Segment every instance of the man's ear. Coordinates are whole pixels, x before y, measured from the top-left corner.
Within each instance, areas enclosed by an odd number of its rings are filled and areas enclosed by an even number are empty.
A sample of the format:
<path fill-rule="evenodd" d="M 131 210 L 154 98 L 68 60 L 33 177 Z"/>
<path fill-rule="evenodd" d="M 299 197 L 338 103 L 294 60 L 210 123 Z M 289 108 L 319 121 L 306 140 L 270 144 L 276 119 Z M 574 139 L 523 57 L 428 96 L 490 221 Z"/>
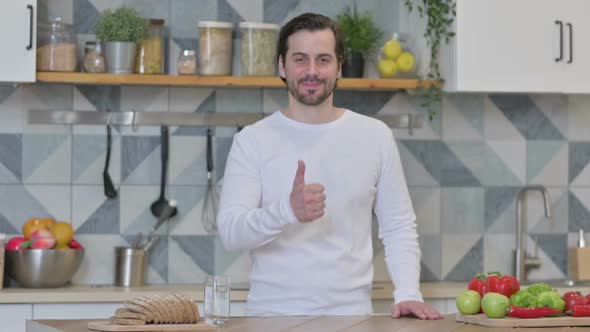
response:
<path fill-rule="evenodd" d="M 285 70 L 284 65 L 284 63 L 282 55 L 279 55 L 278 64 L 279 73 L 280 77 L 285 78 L 286 78 Z"/>

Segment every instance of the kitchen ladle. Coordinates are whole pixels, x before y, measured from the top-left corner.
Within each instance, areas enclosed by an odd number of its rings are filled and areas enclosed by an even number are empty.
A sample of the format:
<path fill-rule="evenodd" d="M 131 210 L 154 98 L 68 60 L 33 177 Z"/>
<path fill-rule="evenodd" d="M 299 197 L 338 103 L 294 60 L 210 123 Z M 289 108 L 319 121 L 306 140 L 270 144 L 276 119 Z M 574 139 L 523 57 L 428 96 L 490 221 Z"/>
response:
<path fill-rule="evenodd" d="M 175 200 L 170 200 L 168 205 L 164 207 L 162 213 L 158 219 L 156 223 L 152 228 L 150 232 L 147 236 L 147 241 L 142 247 L 144 251 L 148 252 L 159 238 L 156 232 L 163 224 L 171 218 L 171 214 L 176 208 L 177 204 Z"/>
<path fill-rule="evenodd" d="M 152 203 L 151 208 L 152 214 L 156 217 L 160 217 L 165 208 L 171 204 L 165 197 L 166 184 L 167 174 L 168 154 L 169 146 L 169 134 L 167 126 L 161 126 L 161 177 L 160 196 L 156 201 Z M 174 206 L 170 217 L 174 217 L 177 213 L 177 208 Z"/>
<path fill-rule="evenodd" d="M 110 163 L 111 149 L 112 142 L 111 125 L 111 119 L 112 113 L 110 113 L 107 122 L 106 128 L 107 138 L 106 155 L 105 166 L 103 172 L 104 195 L 109 198 L 114 198 L 117 196 L 117 192 L 115 188 L 109 173 L 108 171 Z"/>

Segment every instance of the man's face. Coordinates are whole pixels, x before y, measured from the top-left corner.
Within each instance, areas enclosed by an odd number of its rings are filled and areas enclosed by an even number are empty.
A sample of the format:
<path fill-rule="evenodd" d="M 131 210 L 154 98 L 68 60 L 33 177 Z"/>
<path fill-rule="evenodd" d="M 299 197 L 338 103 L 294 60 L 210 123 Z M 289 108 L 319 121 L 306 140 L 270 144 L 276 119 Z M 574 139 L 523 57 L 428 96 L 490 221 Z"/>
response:
<path fill-rule="evenodd" d="M 335 52 L 335 40 L 333 32 L 329 29 L 315 31 L 301 30 L 288 37 L 288 50 L 284 59 L 279 59 L 279 70 L 281 77 L 286 79 L 288 88 L 291 95 L 300 103 L 307 106 L 316 106 L 321 104 L 332 95 L 337 79 L 340 75 L 340 69 Z"/>

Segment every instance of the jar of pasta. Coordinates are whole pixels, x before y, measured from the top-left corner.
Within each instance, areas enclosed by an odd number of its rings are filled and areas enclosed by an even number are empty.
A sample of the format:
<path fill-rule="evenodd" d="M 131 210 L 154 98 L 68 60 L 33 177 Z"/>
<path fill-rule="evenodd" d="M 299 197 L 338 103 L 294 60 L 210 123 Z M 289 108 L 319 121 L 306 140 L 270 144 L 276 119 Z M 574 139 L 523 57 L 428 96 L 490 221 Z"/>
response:
<path fill-rule="evenodd" d="M 162 74 L 164 67 L 164 40 L 165 32 L 164 28 L 165 20 L 161 19 L 149 19 L 149 32 L 147 38 L 138 43 L 137 48 L 135 62 L 135 72 L 142 74 Z"/>
<path fill-rule="evenodd" d="M 52 18 L 47 23 L 39 23 L 37 43 L 36 64 L 38 71 L 47 71 L 70 72 L 75 71 L 77 66 L 76 43 L 76 38 L 73 30 L 72 25 L 64 23 L 60 17 Z"/>
<path fill-rule="evenodd" d="M 239 24 L 241 32 L 241 71 L 243 76 L 274 76 L 276 73 L 276 57 L 278 33 L 281 27 L 275 24 L 271 24 L 248 22 L 243 22 Z"/>
<path fill-rule="evenodd" d="M 201 75 L 231 75 L 232 71 L 232 42 L 233 24 L 228 22 L 206 21 L 201 21 L 199 25 L 199 70 Z"/>

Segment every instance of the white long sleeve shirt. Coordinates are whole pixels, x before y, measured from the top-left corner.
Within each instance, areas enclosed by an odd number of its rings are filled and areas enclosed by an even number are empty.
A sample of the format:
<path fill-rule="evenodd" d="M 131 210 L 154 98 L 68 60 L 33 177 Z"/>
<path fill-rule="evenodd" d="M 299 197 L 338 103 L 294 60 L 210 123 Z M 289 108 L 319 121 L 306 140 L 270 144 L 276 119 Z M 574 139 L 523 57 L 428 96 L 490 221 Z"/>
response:
<path fill-rule="evenodd" d="M 378 218 L 379 237 L 384 243 L 387 266 L 395 286 L 394 297 L 396 303 L 406 300 L 423 301 L 419 288 L 420 260 L 421 255 L 417 239 L 415 216 L 407 188 L 398 151 L 391 130 L 378 120 L 346 110 L 338 120 L 323 124 L 304 124 L 288 118 L 278 111 L 236 134 L 227 161 L 218 216 L 219 233 L 226 250 L 249 250 L 253 263 L 250 278 L 251 286 L 247 301 L 247 314 L 256 316 L 279 315 L 343 315 L 372 313 L 371 290 L 373 276 L 372 209 Z M 299 223 L 291 209 L 289 199 L 299 159 L 306 163 L 305 183 L 320 183 L 325 187 L 326 205 L 324 216 L 311 222 Z"/>

